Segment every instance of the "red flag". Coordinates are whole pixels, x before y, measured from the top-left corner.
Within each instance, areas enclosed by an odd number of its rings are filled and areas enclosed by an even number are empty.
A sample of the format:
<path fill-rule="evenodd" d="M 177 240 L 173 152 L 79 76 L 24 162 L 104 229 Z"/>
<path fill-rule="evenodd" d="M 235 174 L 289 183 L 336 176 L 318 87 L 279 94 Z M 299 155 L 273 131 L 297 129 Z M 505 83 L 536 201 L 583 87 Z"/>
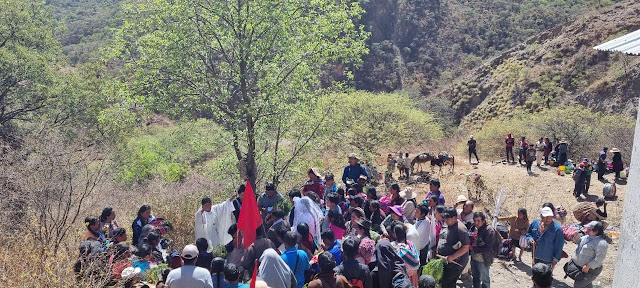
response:
<path fill-rule="evenodd" d="M 238 230 L 241 230 L 243 233 L 244 241 L 244 245 L 245 249 L 249 247 L 255 240 L 256 236 L 256 229 L 261 225 L 262 219 L 260 212 L 258 208 L 255 195 L 250 183 L 247 178 L 245 192 L 243 198 L 239 217 L 238 222 Z"/>
<path fill-rule="evenodd" d="M 251 288 L 255 288 L 256 286 L 257 277 L 258 269 L 258 260 L 256 259 L 254 263 L 254 268 L 251 280 L 250 287 Z"/>

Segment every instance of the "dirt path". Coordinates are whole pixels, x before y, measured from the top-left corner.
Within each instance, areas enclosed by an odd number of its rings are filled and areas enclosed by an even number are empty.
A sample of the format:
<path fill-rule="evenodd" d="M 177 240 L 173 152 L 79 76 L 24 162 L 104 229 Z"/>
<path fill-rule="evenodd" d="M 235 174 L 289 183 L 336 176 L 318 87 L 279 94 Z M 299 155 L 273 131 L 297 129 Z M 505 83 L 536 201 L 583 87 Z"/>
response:
<path fill-rule="evenodd" d="M 533 167 L 533 175 L 527 175 L 525 168 L 518 165 L 507 165 L 499 163 L 482 162 L 478 165 L 470 165 L 459 160 L 454 172 L 433 176 L 440 179 L 442 184 L 442 191 L 445 195 L 448 205 L 459 195 L 476 196 L 475 191 L 469 192 L 468 187 L 475 187 L 469 185 L 467 180 L 472 173 L 479 174 L 485 189 L 479 189 L 482 193 L 476 206 L 476 211 L 488 209 L 493 213 L 496 195 L 486 191 L 499 191 L 504 188 L 504 201 L 500 211 L 500 216 L 514 215 L 519 207 L 527 208 L 531 220 L 535 219 L 542 204 L 546 202 L 551 202 L 557 207 L 561 205 L 567 209 L 568 213 L 564 224 L 571 224 L 576 222 L 570 210 L 578 203 L 572 195 L 574 182 L 570 176 L 558 176 L 554 167 Z M 523 262 L 517 262 L 497 260 L 491 268 L 492 287 L 530 287 L 531 254 L 526 251 L 523 255 Z M 622 203 L 626 190 L 626 183 L 617 183 L 617 192 L 618 198 L 614 201 L 608 201 L 609 229 L 619 228 L 622 210 Z M 613 243 L 609 247 L 602 274 L 596 280 L 594 284 L 600 283 L 601 287 L 610 287 L 613 279 L 613 269 L 617 251 L 617 239 L 613 239 Z M 562 267 L 568 259 L 562 259 L 554 271 L 554 282 L 553 287 L 573 287 L 573 281 L 569 278 L 563 279 L 564 275 Z M 588 197 L 584 201 L 593 201 L 602 195 L 604 183 L 596 180 L 597 176 L 593 174 Z M 414 189 L 421 195 L 418 200 L 422 200 L 428 189 L 427 184 L 413 184 Z M 575 244 L 567 242 L 563 248 L 570 256 L 574 254 L 576 248 Z M 459 287 L 471 287 L 470 278 L 459 282 Z M 613 175 L 608 175 L 604 178 L 613 183 Z"/>

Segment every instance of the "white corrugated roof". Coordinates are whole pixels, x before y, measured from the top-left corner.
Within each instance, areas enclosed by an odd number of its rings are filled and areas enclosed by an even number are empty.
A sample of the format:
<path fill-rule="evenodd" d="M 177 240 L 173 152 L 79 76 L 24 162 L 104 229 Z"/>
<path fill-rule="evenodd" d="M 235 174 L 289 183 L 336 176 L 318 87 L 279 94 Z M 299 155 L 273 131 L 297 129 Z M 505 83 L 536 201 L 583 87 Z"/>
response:
<path fill-rule="evenodd" d="M 633 55 L 640 55 L 640 30 L 630 33 L 594 47 L 594 49 L 602 51 L 611 51 L 620 52 Z"/>

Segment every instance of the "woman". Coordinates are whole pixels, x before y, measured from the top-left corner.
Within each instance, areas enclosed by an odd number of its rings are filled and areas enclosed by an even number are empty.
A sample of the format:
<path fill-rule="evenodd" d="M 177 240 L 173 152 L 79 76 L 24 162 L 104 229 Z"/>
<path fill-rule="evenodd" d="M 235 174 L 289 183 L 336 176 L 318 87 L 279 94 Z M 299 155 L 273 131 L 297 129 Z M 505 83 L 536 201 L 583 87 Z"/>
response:
<path fill-rule="evenodd" d="M 369 265 L 375 261 L 375 242 L 371 236 L 370 225 L 371 225 L 369 221 L 365 219 L 361 219 L 357 225 L 357 236 L 360 240 L 359 248 L 359 252 L 357 256 L 356 255 L 356 260 L 362 264 Z M 369 268 L 374 268 L 373 266 Z"/>
<path fill-rule="evenodd" d="M 534 144 L 530 144 L 529 147 L 526 152 L 526 166 L 527 172 L 528 174 L 532 173 L 532 167 L 533 163 L 536 159 L 536 151 L 535 146 Z"/>
<path fill-rule="evenodd" d="M 400 205 L 404 205 L 405 200 L 404 198 L 400 196 L 400 189 L 399 184 L 395 183 L 390 186 L 390 206 Z"/>
<path fill-rule="evenodd" d="M 370 205 L 370 209 L 372 213 L 369 219 L 370 220 L 372 229 L 377 232 L 380 233 L 380 226 L 381 224 L 384 220 L 386 216 L 384 212 L 384 211 L 381 210 L 381 206 L 379 202 L 377 201 L 372 201 Z"/>
<path fill-rule="evenodd" d="M 289 267 L 274 249 L 268 248 L 270 249 L 265 250 L 259 260 L 260 264 L 258 270 L 257 276 L 261 279 L 266 282 L 269 287 L 288 288 L 297 287 L 297 282 L 294 274 Z"/>
<path fill-rule="evenodd" d="M 85 218 L 84 224 L 87 229 L 84 234 L 82 240 L 83 242 L 88 240 L 93 241 L 98 241 L 102 243 L 104 243 L 106 240 L 105 236 L 102 232 L 100 228 L 101 223 L 100 223 L 99 219 L 93 216 L 89 216 Z"/>
<path fill-rule="evenodd" d="M 297 232 L 300 236 L 298 243 L 299 248 L 307 253 L 310 260 L 314 255 L 317 248 L 317 243 L 313 237 L 309 232 L 309 228 L 307 224 L 301 221 L 296 227 Z"/>
<path fill-rule="evenodd" d="M 133 232 L 132 241 L 133 246 L 137 246 L 139 241 L 142 234 L 143 227 L 155 219 L 155 218 L 151 213 L 151 209 L 149 205 L 144 205 L 139 208 L 137 215 L 137 218 L 133 220 L 132 227 Z"/>
<path fill-rule="evenodd" d="M 320 243 L 320 236 L 321 228 L 320 230 L 321 221 L 323 218 L 323 213 L 316 203 L 308 197 L 305 196 L 300 198 L 297 197 L 293 199 L 294 203 L 294 210 L 295 212 L 294 223 L 291 225 L 297 229 L 298 223 L 307 223 L 309 230 L 309 232 L 317 243 Z"/>
<path fill-rule="evenodd" d="M 350 214 L 350 220 L 347 224 L 346 222 L 346 227 L 345 236 L 356 236 L 357 234 L 357 230 L 356 232 L 358 222 L 363 218 L 365 217 L 365 213 L 363 209 L 361 208 L 353 208 Z"/>
<path fill-rule="evenodd" d="M 224 288 L 228 286 L 228 284 L 226 280 L 225 279 L 224 274 L 225 260 L 220 257 L 216 257 L 211 261 L 210 266 L 210 270 L 212 282 L 213 284 L 213 288 Z"/>
<path fill-rule="evenodd" d="M 119 225 L 115 219 L 116 215 L 111 207 L 108 207 L 104 208 L 100 216 L 101 228 L 106 237 L 110 238 L 113 237 L 113 230 L 120 227 L 119 226 Z"/>
<path fill-rule="evenodd" d="M 303 189 L 302 194 L 306 196 L 308 192 L 314 192 L 318 195 L 319 199 L 324 199 L 325 182 L 322 178 L 322 176 L 317 168 L 310 168 L 307 172 L 309 178 L 304 185 Z"/>
<path fill-rule="evenodd" d="M 404 262 L 397 254 L 394 247 L 389 240 L 383 238 L 376 246 L 377 272 L 374 270 L 372 277 L 374 282 L 378 282 L 376 287 L 386 288 L 387 287 L 394 287 L 391 280 L 399 274 L 404 275 L 407 279 Z"/>
<path fill-rule="evenodd" d="M 575 253 L 571 259 L 578 267 L 582 267 L 582 272 L 586 274 L 583 280 L 575 281 L 574 286 L 576 288 L 588 288 L 593 287 L 592 283 L 604 269 L 602 265 L 607 253 L 607 243 L 604 234 L 604 228 L 602 223 L 598 221 L 593 221 L 584 226 L 587 235 L 583 236 L 580 243 L 577 248 Z"/>
<path fill-rule="evenodd" d="M 373 211 L 371 210 L 370 203 L 373 201 L 377 201 L 378 199 L 377 192 L 375 187 L 368 187 L 366 193 L 366 198 L 364 206 L 364 210 L 366 218 L 369 220 Z"/>
<path fill-rule="evenodd" d="M 398 205 L 394 206 L 392 206 L 390 210 L 390 214 L 384 219 L 380 226 L 382 233 L 385 237 L 388 237 L 390 231 L 386 231 L 386 227 L 389 227 L 392 223 L 393 221 L 397 221 L 406 222 L 406 218 L 405 218 L 403 213 L 402 206 Z"/>
<path fill-rule="evenodd" d="M 612 160 L 613 170 L 615 173 L 615 180 L 618 180 L 620 177 L 620 172 L 624 170 L 624 166 L 621 153 L 619 149 L 617 148 L 613 148 L 612 150 L 613 156 Z"/>
<path fill-rule="evenodd" d="M 444 219 L 442 215 L 442 214 L 445 209 L 445 207 L 441 205 L 437 205 L 433 211 L 432 210 L 433 213 L 429 216 L 431 220 L 431 223 L 435 223 L 435 225 L 431 225 L 432 231 L 432 235 L 439 235 L 444 223 Z M 434 255 L 436 255 L 437 249 L 436 249 L 439 241 L 439 237 L 434 237 L 434 241 L 430 242 L 430 246 Z"/>
<path fill-rule="evenodd" d="M 521 259 L 523 252 L 527 247 L 521 247 L 519 243 L 521 238 L 525 235 L 525 243 L 526 241 L 526 235 L 529 225 L 530 225 L 526 208 L 519 208 L 516 216 L 505 217 L 501 217 L 497 220 L 504 221 L 508 221 L 510 227 L 509 236 L 511 240 L 511 246 L 520 248 L 518 259 L 521 263 L 522 259 Z M 516 261 L 515 253 L 513 253 L 512 260 Z"/>
<path fill-rule="evenodd" d="M 416 195 L 411 187 L 408 187 L 399 193 L 399 196 L 405 200 L 402 205 L 401 203 L 402 208 L 404 217 L 406 218 L 408 222 L 412 224 L 415 222 L 414 219 L 415 210 L 417 205 L 415 198 L 416 198 Z"/>
<path fill-rule="evenodd" d="M 404 261 L 405 267 L 410 280 L 415 287 L 419 286 L 418 285 L 418 271 L 420 264 L 419 252 L 413 243 L 409 239 L 408 241 L 404 225 L 394 225 L 393 232 L 396 240 L 392 243 L 396 250 L 396 254 Z"/>
<path fill-rule="evenodd" d="M 329 229 L 333 231 L 336 239 L 339 240 L 343 238 L 346 229 L 345 222 L 341 214 L 336 210 L 330 210 L 327 215 L 327 218 L 330 224 L 329 225 Z"/>

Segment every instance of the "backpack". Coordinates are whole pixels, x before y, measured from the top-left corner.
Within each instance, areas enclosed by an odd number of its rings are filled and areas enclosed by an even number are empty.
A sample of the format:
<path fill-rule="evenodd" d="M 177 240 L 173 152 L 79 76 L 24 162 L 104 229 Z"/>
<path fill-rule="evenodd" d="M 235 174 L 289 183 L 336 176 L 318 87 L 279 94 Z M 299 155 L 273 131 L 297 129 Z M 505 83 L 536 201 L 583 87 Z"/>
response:
<path fill-rule="evenodd" d="M 512 249 L 511 244 L 511 239 L 505 239 L 500 242 L 501 244 L 497 255 L 499 258 L 510 259 L 511 257 L 511 253 Z"/>
<path fill-rule="evenodd" d="M 364 288 L 364 285 L 362 280 L 354 278 L 348 281 L 352 288 Z"/>

